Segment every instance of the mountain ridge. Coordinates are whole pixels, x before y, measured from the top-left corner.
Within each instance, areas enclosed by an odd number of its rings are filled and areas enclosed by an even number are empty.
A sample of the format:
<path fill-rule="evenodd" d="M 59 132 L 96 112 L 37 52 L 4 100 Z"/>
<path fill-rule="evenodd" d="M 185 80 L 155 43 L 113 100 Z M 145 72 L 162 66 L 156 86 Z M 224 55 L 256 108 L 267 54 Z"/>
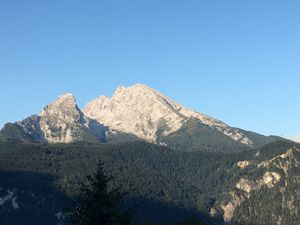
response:
<path fill-rule="evenodd" d="M 216 151 L 220 151 L 224 148 L 228 149 L 233 148 L 237 151 L 241 149 L 251 148 L 261 146 L 279 138 L 275 137 L 270 138 L 259 134 L 232 127 L 219 120 L 187 108 L 154 89 L 143 84 L 138 84 L 126 87 L 119 86 L 111 97 L 101 96 L 91 101 L 81 110 L 77 105 L 75 96 L 69 93 L 60 96 L 50 104 L 45 107 L 40 114 L 31 116 L 21 121 L 5 126 L 0 133 L 0 138 L 5 139 L 22 139 L 53 143 L 66 143 L 82 141 L 95 142 L 95 141 L 106 142 L 120 142 L 130 140 L 143 140 L 154 143 L 164 145 L 169 145 L 175 148 L 181 148 L 187 137 L 192 137 L 189 144 L 192 147 L 184 148 L 189 150 Z M 189 127 L 191 120 L 195 120 L 197 123 Z M 174 136 L 176 136 L 175 145 L 174 142 Z M 14 128 L 16 134 L 14 137 Z"/>

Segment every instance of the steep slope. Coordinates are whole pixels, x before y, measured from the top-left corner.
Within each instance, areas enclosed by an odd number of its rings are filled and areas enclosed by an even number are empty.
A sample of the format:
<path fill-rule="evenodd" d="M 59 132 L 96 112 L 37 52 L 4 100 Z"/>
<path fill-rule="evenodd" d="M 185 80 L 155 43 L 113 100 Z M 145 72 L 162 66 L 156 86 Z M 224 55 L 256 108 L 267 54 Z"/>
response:
<path fill-rule="evenodd" d="M 35 140 L 33 136 L 29 133 L 25 131 L 24 127 L 23 127 L 17 123 L 8 123 L 6 124 L 5 124 L 4 128 L 1 129 L 0 136 L 0 140 L 3 141 L 12 140 L 17 141 L 15 140 L 29 141 L 33 141 Z"/>
<path fill-rule="evenodd" d="M 18 219 L 20 223 L 11 223 L 23 225 L 23 219 L 30 218 L 38 218 L 45 221 L 39 224 L 52 224 L 46 215 L 53 221 L 58 221 L 56 217 L 65 207 L 57 201 L 76 195 L 78 188 L 78 182 L 83 179 L 84 175 L 94 171 L 98 159 L 105 163 L 106 170 L 115 177 L 115 182 L 126 190 L 130 198 L 139 199 L 131 204 L 136 207 L 142 222 L 149 221 L 158 221 L 153 224 L 175 224 L 178 215 L 172 210 L 178 207 L 185 208 L 186 216 L 191 212 L 198 212 L 207 219 L 207 224 L 224 224 L 219 222 L 224 220 L 230 224 L 257 225 L 279 224 L 284 225 L 296 225 L 300 219 L 299 188 L 300 146 L 291 142 L 277 142 L 260 149 L 237 153 L 181 152 L 166 147 L 143 142 L 133 142 L 124 144 L 110 145 L 98 143 L 52 144 L 6 142 L 0 143 L 0 200 L 0 218 L 6 218 L 8 222 Z M 161 206 L 153 208 L 146 200 Z M 205 216 L 210 212 L 213 217 L 212 222 Z M 166 214 L 172 215 L 166 220 Z"/>
<path fill-rule="evenodd" d="M 220 197 L 211 211 L 212 216 L 217 216 L 221 214 L 225 222 L 236 224 L 269 225 L 273 224 L 284 225 L 296 225 L 299 223 L 300 207 L 300 185 L 300 146 L 294 143 L 281 142 L 277 142 L 266 146 L 249 155 L 245 155 L 243 160 L 236 163 L 236 167 L 240 170 L 242 174 L 236 181 L 235 186 L 231 188 L 229 192 Z"/>
<path fill-rule="evenodd" d="M 105 134 L 106 128 L 102 125 L 95 121 L 86 117 L 78 107 L 74 96 L 70 94 L 64 94 L 57 99 L 51 104 L 46 106 L 42 111 L 39 116 L 34 115 L 13 124 L 7 124 L 0 133 L 1 139 L 11 139 L 32 140 L 53 143 L 58 143 L 60 142 L 67 143 L 79 141 L 100 141 L 105 139 Z"/>
<path fill-rule="evenodd" d="M 174 151 L 165 147 L 143 142 L 139 142 L 113 145 L 94 143 L 58 144 L 23 143 L 8 142 L 0 144 L 0 168 L 6 171 L 0 172 L 0 199 L 5 197 L 12 192 L 8 197 L 4 207 L 0 207 L 0 215 L 5 215 L 6 221 L 16 225 L 33 224 L 25 221 L 37 219 L 40 224 L 58 225 L 58 215 L 64 216 L 63 211 L 67 206 L 60 204 L 77 193 L 79 189 L 78 182 L 83 180 L 85 174 L 94 172 L 96 164 L 99 159 L 105 163 L 106 171 L 114 177 L 114 184 L 119 185 L 128 192 L 129 203 L 134 210 L 141 225 L 150 220 L 153 224 L 177 224 L 176 221 L 185 217 L 202 214 L 195 210 L 192 200 L 196 194 L 201 193 L 199 189 L 203 187 L 203 180 L 209 183 L 219 178 L 208 178 L 199 172 L 199 166 L 207 161 L 204 157 L 207 153 L 185 153 L 178 151 Z M 213 173 L 215 166 L 227 164 L 223 157 L 221 163 L 213 163 L 218 160 L 211 160 L 212 163 L 206 163 L 205 167 L 210 166 Z M 18 209 L 13 207 L 13 202 L 19 205 Z M 193 178 L 197 172 L 197 179 Z"/>
<path fill-rule="evenodd" d="M 101 96 L 87 104 L 83 111 L 85 115 L 107 126 L 111 129 L 132 134 L 140 138 L 151 142 L 165 144 L 170 144 L 173 137 L 177 137 L 177 142 L 184 141 L 187 135 L 179 136 L 186 131 L 193 135 L 194 142 L 190 143 L 193 149 L 197 148 L 199 149 L 206 145 L 217 148 L 214 144 L 217 138 L 221 138 L 223 143 L 228 142 L 235 147 L 245 148 L 250 147 L 256 147 L 271 142 L 268 138 L 264 136 L 244 131 L 240 129 L 230 127 L 221 121 L 191 110 L 184 107 L 162 94 L 153 89 L 142 84 L 138 84 L 128 87 L 119 87 L 111 97 Z M 199 125 L 197 130 L 193 125 L 194 135 L 188 128 L 191 120 L 195 120 Z M 210 136 L 210 142 L 206 143 L 205 137 Z M 210 134 L 205 135 L 204 126 Z M 215 133 L 215 138 L 211 134 Z M 222 146 L 225 148 L 229 146 Z"/>
<path fill-rule="evenodd" d="M 278 137 L 267 137 L 253 132 L 245 131 L 241 129 L 231 127 L 221 121 L 191 110 L 184 107 L 162 94 L 155 90 L 142 84 L 139 84 L 128 87 L 119 87 L 115 92 L 111 98 L 103 96 L 88 103 L 82 112 L 77 106 L 75 98 L 72 94 L 66 94 L 61 96 L 52 103 L 44 108 L 39 116 L 34 115 L 13 124 L 8 124 L 0 131 L 0 139 L 4 140 L 11 139 L 19 139 L 27 141 L 34 141 L 54 143 L 66 143 L 82 141 L 93 142 L 97 141 L 118 143 L 122 142 L 142 140 L 163 145 L 167 145 L 181 150 L 192 151 L 223 151 L 227 152 L 240 151 L 263 145 L 279 139 Z"/>
<path fill-rule="evenodd" d="M 218 152 L 237 152 L 251 149 L 251 147 L 247 145 L 242 144 L 225 135 L 220 131 L 202 123 L 198 120 L 194 118 L 189 118 L 191 119 L 187 119 L 180 129 L 166 136 L 160 137 L 159 141 L 164 144 L 175 149 L 179 149 L 183 151 L 195 151 Z"/>
<path fill-rule="evenodd" d="M 47 106 L 43 110 L 40 115 L 40 127 L 44 135 L 46 140 L 51 143 L 63 142 L 67 143 L 84 140 L 87 141 L 96 141 L 96 136 L 92 134 L 89 128 L 91 122 L 80 110 L 76 104 L 75 97 L 71 94 L 66 94 L 61 96 L 51 104 Z M 105 137 L 104 131 L 104 127 L 101 128 L 103 133 L 101 134 L 101 129 L 99 124 L 100 136 L 100 139 Z"/>
<path fill-rule="evenodd" d="M 277 136 L 273 135 L 267 136 L 250 131 L 248 131 L 238 128 L 234 128 L 236 129 L 243 133 L 253 141 L 254 145 L 254 147 L 261 147 L 265 145 L 269 144 L 273 142 L 280 141 L 288 141 L 287 139 Z"/>

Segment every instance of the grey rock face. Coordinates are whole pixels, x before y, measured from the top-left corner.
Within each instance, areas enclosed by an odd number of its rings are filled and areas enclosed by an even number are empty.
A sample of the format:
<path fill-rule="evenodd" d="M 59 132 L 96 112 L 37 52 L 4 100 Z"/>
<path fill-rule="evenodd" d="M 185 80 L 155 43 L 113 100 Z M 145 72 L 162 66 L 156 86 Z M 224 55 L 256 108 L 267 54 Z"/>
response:
<path fill-rule="evenodd" d="M 47 106 L 43 110 L 40 115 L 40 128 L 44 134 L 45 138 L 48 142 L 53 143 L 61 142 L 68 143 L 76 141 L 81 139 L 88 127 L 88 120 L 82 113 L 77 106 L 75 101 L 75 97 L 70 94 L 66 94 L 61 96 L 51 104 Z"/>
<path fill-rule="evenodd" d="M 36 141 L 40 141 L 52 143 L 66 143 L 82 141 L 105 141 L 105 136 L 106 128 L 102 125 L 95 121 L 86 117 L 77 106 L 76 101 L 74 96 L 70 94 L 64 94 L 57 99 L 51 104 L 45 107 L 40 114 L 40 116 L 34 115 L 16 123 L 18 129 L 22 129 L 22 132 Z"/>
<path fill-rule="evenodd" d="M 82 112 L 78 107 L 75 98 L 72 94 L 64 94 L 43 109 L 39 116 L 34 115 L 12 125 L 5 128 L 4 137 L 14 137 L 13 130 L 17 130 L 18 136 L 15 138 L 24 137 L 38 141 L 43 141 L 51 143 L 67 143 L 79 141 L 112 141 L 112 139 L 119 139 L 124 141 L 140 139 L 159 144 L 170 144 L 167 142 L 180 134 L 184 140 L 187 137 L 192 137 L 195 149 L 200 147 L 198 146 L 209 145 L 214 149 L 218 147 L 214 144 L 216 140 L 224 140 L 217 143 L 230 143 L 226 147 L 236 146 L 237 149 L 245 147 L 256 147 L 268 143 L 268 138 L 258 134 L 231 127 L 219 120 L 213 118 L 201 113 L 188 109 L 155 90 L 143 84 L 137 84 L 129 87 L 119 87 L 111 97 L 102 96 L 88 103 Z M 188 128 L 189 121 L 195 121 L 199 124 L 198 128 L 193 130 Z M 210 143 L 203 143 L 209 138 Z M 199 139 L 195 138 L 195 135 L 200 135 Z M 177 143 L 178 147 L 183 144 Z M 270 141 L 277 138 L 273 137 Z"/>
<path fill-rule="evenodd" d="M 111 97 L 101 96 L 87 104 L 83 111 L 85 115 L 100 122 L 113 129 L 121 132 L 133 134 L 142 139 L 152 142 L 157 142 L 158 138 L 158 133 L 163 136 L 166 136 L 180 129 L 185 122 L 192 118 L 219 131 L 224 135 L 239 143 L 252 146 L 253 142 L 241 130 L 233 128 L 218 120 L 198 112 L 188 109 L 162 94 L 153 89 L 142 84 L 138 84 L 128 87 L 119 87 Z"/>

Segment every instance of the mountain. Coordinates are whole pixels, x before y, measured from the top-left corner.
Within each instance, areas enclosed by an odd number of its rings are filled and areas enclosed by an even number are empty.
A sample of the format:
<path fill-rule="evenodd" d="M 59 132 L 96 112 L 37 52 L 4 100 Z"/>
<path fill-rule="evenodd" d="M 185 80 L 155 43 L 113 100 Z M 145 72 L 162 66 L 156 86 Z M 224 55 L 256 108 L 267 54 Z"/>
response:
<path fill-rule="evenodd" d="M 99 159 L 103 161 L 107 171 L 115 178 L 115 183 L 125 189 L 128 195 L 123 207 L 133 206 L 136 210 L 135 217 L 139 224 L 144 224 L 150 221 L 155 224 L 173 224 L 187 217 L 201 218 L 206 224 L 221 225 L 225 224 L 242 225 L 298 225 L 300 204 L 299 192 L 300 175 L 300 144 L 274 136 L 266 136 L 232 127 L 218 120 L 201 113 L 188 109 L 155 90 L 142 84 L 127 87 L 119 87 L 111 97 L 102 96 L 88 103 L 82 111 L 77 105 L 75 97 L 71 94 L 64 94 L 43 109 L 39 115 L 33 115 L 21 121 L 6 124 L 0 133 L 0 224 L 27 225 L 35 223 L 51 225 L 68 225 L 64 211 L 79 193 L 78 181 L 84 181 L 85 174 L 93 172 Z"/>
<path fill-rule="evenodd" d="M 4 140 L 11 139 L 19 139 L 29 141 L 34 141 L 54 143 L 66 143 L 82 141 L 93 142 L 123 142 L 141 140 L 163 145 L 167 145 L 174 148 L 186 151 L 239 151 L 261 146 L 281 138 L 277 137 L 268 137 L 252 132 L 245 131 L 241 129 L 231 127 L 219 120 L 213 118 L 201 113 L 188 109 L 155 90 L 143 84 L 138 84 L 128 87 L 119 87 L 111 97 L 102 96 L 88 103 L 82 111 L 77 106 L 75 98 L 72 94 L 66 94 L 61 96 L 51 104 L 45 107 L 38 117 L 36 114 L 18 122 L 6 124 L 0 133 L 0 139 Z"/>
<path fill-rule="evenodd" d="M 235 184 L 219 197 L 211 211 L 211 215 L 214 217 L 222 216 L 225 222 L 230 223 L 258 225 L 262 224 L 267 225 L 279 224 L 280 225 L 295 225 L 299 224 L 300 206 L 300 175 L 300 146 L 294 143 L 280 142 L 275 142 L 255 151 L 250 154 L 242 156 L 245 157 L 234 165 L 240 170 L 241 175 L 237 177 Z"/>
<path fill-rule="evenodd" d="M 252 132 L 245 131 L 241 129 L 231 127 L 219 120 L 213 118 L 201 113 L 188 109 L 155 90 L 143 84 L 137 84 L 129 87 L 119 87 L 111 97 L 101 96 L 87 104 L 83 110 L 84 114 L 93 119 L 115 130 L 132 134 L 143 140 L 155 143 L 163 144 L 177 148 L 188 150 L 222 151 L 226 149 L 229 151 L 238 151 L 242 149 L 247 149 L 264 145 L 280 138 L 278 137 L 268 137 Z"/>
<path fill-rule="evenodd" d="M 135 216 L 141 225 L 150 220 L 153 224 L 176 224 L 176 221 L 185 217 L 194 216 L 201 218 L 206 224 L 259 225 L 297 225 L 300 218 L 299 188 L 300 146 L 292 142 L 281 141 L 266 145 L 262 148 L 236 153 L 190 152 L 175 151 L 167 147 L 143 142 L 134 142 L 110 145 L 98 143 L 80 143 L 58 144 L 0 142 L 0 224 L 25 225 L 30 225 L 37 221 L 41 224 L 53 225 L 64 224 L 64 209 L 70 204 L 69 200 L 76 196 L 79 189 L 78 182 L 83 181 L 86 174 L 95 171 L 97 160 L 101 159 L 110 175 L 114 176 L 114 184 L 122 187 L 128 194 L 125 204 L 134 207 Z"/>
<path fill-rule="evenodd" d="M 57 99 L 51 104 L 46 106 L 39 115 L 33 115 L 19 122 L 6 124 L 0 135 L 1 139 L 15 139 L 30 140 L 53 143 L 67 143 L 79 141 L 100 141 L 104 139 L 106 128 L 102 125 L 93 120 L 86 117 L 77 106 L 75 98 L 72 94 L 64 94 Z"/>
<path fill-rule="evenodd" d="M 188 109 L 184 107 L 153 89 L 142 84 L 138 84 L 128 87 L 120 87 L 116 90 L 111 98 L 103 96 L 101 96 L 87 104 L 83 110 L 84 114 L 114 129 L 127 133 L 131 133 L 145 140 L 156 142 L 158 138 L 158 135 L 166 136 L 180 129 L 185 122 L 190 118 L 194 118 L 203 124 L 211 127 L 222 132 L 223 134 L 240 143 L 249 145 L 254 144 L 242 133 L 237 131 L 233 131 L 229 126 L 220 121 L 205 115 Z"/>
<path fill-rule="evenodd" d="M 295 140 L 296 142 L 300 143 L 300 135 L 298 135 Z"/>

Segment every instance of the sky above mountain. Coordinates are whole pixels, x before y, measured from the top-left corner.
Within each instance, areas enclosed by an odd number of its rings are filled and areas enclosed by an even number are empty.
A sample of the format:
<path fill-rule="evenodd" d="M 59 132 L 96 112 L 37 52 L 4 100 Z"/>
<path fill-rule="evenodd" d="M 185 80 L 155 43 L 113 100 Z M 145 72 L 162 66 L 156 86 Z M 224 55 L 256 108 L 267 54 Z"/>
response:
<path fill-rule="evenodd" d="M 32 1 L 11 0 L 0 2 L 0 57 L 1 97 L 0 126 L 7 122 L 12 122 L 41 111 L 42 107 L 51 102 L 60 94 L 70 92 L 76 96 L 80 107 L 99 95 L 111 95 L 117 86 L 144 83 L 160 91 L 183 105 L 222 120 L 230 125 L 266 134 L 273 134 L 294 137 L 300 133 L 300 107 L 298 103 L 300 94 L 300 52 L 299 1 L 232 1 L 113 1 Z"/>

